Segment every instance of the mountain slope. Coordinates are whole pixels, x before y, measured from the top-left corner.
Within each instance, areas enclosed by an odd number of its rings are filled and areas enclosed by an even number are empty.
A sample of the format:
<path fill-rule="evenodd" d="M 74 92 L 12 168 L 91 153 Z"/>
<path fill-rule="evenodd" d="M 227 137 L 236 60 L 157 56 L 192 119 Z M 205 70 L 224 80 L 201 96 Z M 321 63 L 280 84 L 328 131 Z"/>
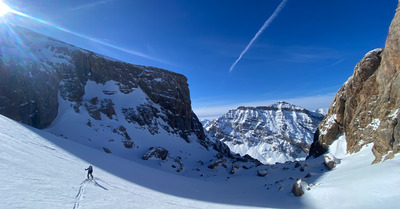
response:
<path fill-rule="evenodd" d="M 201 123 L 191 109 L 190 94 L 185 76 L 169 71 L 152 67 L 142 66 L 126 63 L 85 50 L 42 35 L 21 27 L 13 26 L 9 27 L 0 23 L 0 33 L 2 40 L 0 58 L 0 114 L 34 127 L 44 129 L 56 135 L 91 147 L 100 150 L 132 160 L 141 160 L 145 154 L 156 154 L 153 148 L 158 147 L 168 154 L 161 166 L 173 172 L 185 171 L 185 163 L 192 164 L 200 159 L 214 159 L 218 152 L 212 148 L 218 148 L 205 138 Z"/>
<path fill-rule="evenodd" d="M 186 77 L 182 75 L 158 68 L 129 64 L 88 51 L 47 37 L 17 26 L 10 27 L 0 24 L 0 33 L 2 37 L 0 60 L 0 84 L 1 88 L 0 107 L 0 113 L 14 119 L 37 128 L 47 128 L 57 116 L 59 96 L 64 100 L 69 102 L 78 114 L 83 106 L 94 120 L 101 120 L 104 116 L 112 119 L 115 114 L 112 100 L 106 99 L 104 95 L 112 95 L 116 94 L 128 96 L 136 91 L 143 92 L 146 96 L 145 100 L 135 101 L 135 97 L 130 99 L 135 105 L 124 107 L 124 118 L 128 118 L 133 123 L 138 124 L 152 132 L 157 133 L 159 129 L 163 129 L 170 133 L 176 134 L 188 141 L 188 136 L 193 134 L 200 140 L 204 140 L 204 133 L 198 127 L 202 125 L 192 111 L 189 91 Z M 111 89 L 106 89 L 90 98 L 84 98 L 89 84 L 116 85 Z M 159 108 L 151 108 L 155 104 Z M 160 120 L 162 124 L 158 124 L 156 120 Z"/>
<path fill-rule="evenodd" d="M 236 192 L 231 186 L 225 184 L 226 180 L 219 182 L 208 182 L 204 180 L 183 177 L 162 171 L 95 150 L 50 134 L 46 132 L 23 126 L 0 115 L 0 136 L 3 141 L 0 145 L 1 159 L 0 176 L 2 180 L 2 187 L 0 188 L 1 208 L 111 208 L 186 208 L 196 205 L 201 208 L 213 207 L 222 208 L 231 208 L 231 206 L 218 203 L 211 203 L 195 200 L 196 196 L 203 200 L 231 203 L 235 204 L 254 205 L 266 204 L 259 194 L 252 198 L 247 195 L 240 201 L 230 201 L 228 197 Z M 94 181 L 86 181 L 86 169 L 90 163 L 94 166 Z M 244 186 L 242 191 L 248 191 Z"/>
<path fill-rule="evenodd" d="M 271 164 L 278 163 L 283 163 L 287 161 L 304 160 L 308 153 L 309 147 L 312 142 L 314 133 L 318 124 L 322 120 L 323 115 L 283 102 L 279 102 L 273 105 L 262 107 L 240 107 L 236 110 L 232 110 L 205 127 L 209 137 L 224 142 L 232 151 L 241 155 L 248 155 L 264 163 Z"/>
<path fill-rule="evenodd" d="M 397 169 L 400 162 L 400 156 L 396 155 L 394 159 L 375 165 L 368 165 L 373 156 L 369 149 L 373 146 L 367 147 L 367 151 L 351 155 L 333 153 L 342 158 L 342 163 L 329 173 L 321 166 L 320 158 L 308 160 L 303 172 L 293 163 L 258 167 L 268 172 L 266 177 L 255 176 L 256 168 L 240 171 L 234 175 L 216 176 L 214 170 L 203 176 L 184 177 L 142 165 L 138 163 L 104 153 L 53 135 L 47 132 L 22 125 L 0 115 L 0 162 L 0 176 L 2 183 L 0 190 L 0 208 L 160 208 L 314 208 L 383 208 L 396 208 L 400 192 L 399 188 L 400 180 L 397 176 Z M 294 181 L 303 177 L 308 173 L 312 174 L 306 180 L 316 182 L 302 197 L 294 197 L 290 192 Z M 86 169 L 90 164 L 94 166 L 94 181 L 86 181 Z"/>

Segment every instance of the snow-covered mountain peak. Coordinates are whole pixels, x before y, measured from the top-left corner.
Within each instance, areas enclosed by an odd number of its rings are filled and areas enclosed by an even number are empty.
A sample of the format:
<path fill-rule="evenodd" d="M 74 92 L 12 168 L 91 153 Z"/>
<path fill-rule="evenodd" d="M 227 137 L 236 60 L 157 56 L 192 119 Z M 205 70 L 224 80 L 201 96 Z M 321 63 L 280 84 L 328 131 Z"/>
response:
<path fill-rule="evenodd" d="M 304 108 L 288 103 L 284 101 L 280 101 L 276 103 L 266 107 L 272 107 L 282 110 L 299 110 L 301 111 L 306 110 Z"/>
<path fill-rule="evenodd" d="M 273 164 L 273 163 L 291 161 L 304 159 L 308 153 L 309 147 L 313 140 L 313 135 L 319 123 L 322 119 L 323 115 L 305 109 L 285 102 L 279 102 L 272 105 L 256 107 L 247 107 L 241 106 L 235 110 L 231 110 L 224 115 L 205 127 L 208 132 L 209 137 L 224 142 L 234 152 L 244 155 L 248 154 L 264 163 Z"/>
<path fill-rule="evenodd" d="M 259 106 L 255 107 L 249 106 L 240 106 L 236 109 L 243 110 L 249 110 L 262 109 L 266 110 L 270 109 L 283 110 L 293 110 L 304 111 L 305 109 L 299 106 L 294 105 L 286 102 L 284 101 L 280 101 L 271 105 L 265 106 Z"/>

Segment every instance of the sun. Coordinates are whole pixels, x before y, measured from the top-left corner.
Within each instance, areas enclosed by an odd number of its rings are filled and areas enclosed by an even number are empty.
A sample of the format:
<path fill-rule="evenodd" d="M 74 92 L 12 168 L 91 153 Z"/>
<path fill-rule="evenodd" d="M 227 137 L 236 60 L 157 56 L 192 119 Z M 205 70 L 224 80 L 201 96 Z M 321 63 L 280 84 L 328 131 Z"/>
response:
<path fill-rule="evenodd" d="M 11 11 L 11 10 L 8 5 L 7 5 L 0 0 L 0 16 L 3 16 Z"/>

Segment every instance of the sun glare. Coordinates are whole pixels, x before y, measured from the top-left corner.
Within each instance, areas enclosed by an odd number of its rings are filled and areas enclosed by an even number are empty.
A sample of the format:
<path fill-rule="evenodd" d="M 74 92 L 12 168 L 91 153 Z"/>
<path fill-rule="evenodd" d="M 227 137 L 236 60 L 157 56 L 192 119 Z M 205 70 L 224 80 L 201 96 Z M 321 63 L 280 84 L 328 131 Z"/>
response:
<path fill-rule="evenodd" d="M 2 16 L 6 14 L 12 10 L 7 6 L 9 5 L 7 5 L 0 0 L 0 16 Z"/>

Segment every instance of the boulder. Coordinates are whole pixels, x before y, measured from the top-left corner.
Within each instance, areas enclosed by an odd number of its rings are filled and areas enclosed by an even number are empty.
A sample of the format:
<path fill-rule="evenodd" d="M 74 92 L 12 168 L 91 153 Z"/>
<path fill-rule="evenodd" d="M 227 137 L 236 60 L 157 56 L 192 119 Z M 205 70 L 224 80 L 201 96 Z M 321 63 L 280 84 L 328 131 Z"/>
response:
<path fill-rule="evenodd" d="M 261 177 L 264 177 L 268 175 L 268 170 L 266 169 L 258 169 L 257 171 L 257 175 Z"/>
<path fill-rule="evenodd" d="M 336 167 L 337 164 L 340 164 L 341 160 L 336 158 L 333 154 L 329 153 L 324 155 L 324 165 L 329 169 L 327 170 L 331 170 Z"/>
<path fill-rule="evenodd" d="M 162 147 L 151 147 L 145 155 L 143 156 L 142 157 L 143 160 L 156 159 L 164 160 L 168 157 L 169 151 Z"/>
<path fill-rule="evenodd" d="M 108 148 L 104 147 L 103 148 L 104 152 L 106 152 L 108 154 L 112 153 Z"/>
<path fill-rule="evenodd" d="M 309 190 L 309 186 L 308 182 L 303 179 L 298 179 L 300 180 L 297 180 L 294 184 L 292 188 L 292 192 L 294 195 L 295 196 L 301 196 L 306 192 L 304 191 Z"/>

